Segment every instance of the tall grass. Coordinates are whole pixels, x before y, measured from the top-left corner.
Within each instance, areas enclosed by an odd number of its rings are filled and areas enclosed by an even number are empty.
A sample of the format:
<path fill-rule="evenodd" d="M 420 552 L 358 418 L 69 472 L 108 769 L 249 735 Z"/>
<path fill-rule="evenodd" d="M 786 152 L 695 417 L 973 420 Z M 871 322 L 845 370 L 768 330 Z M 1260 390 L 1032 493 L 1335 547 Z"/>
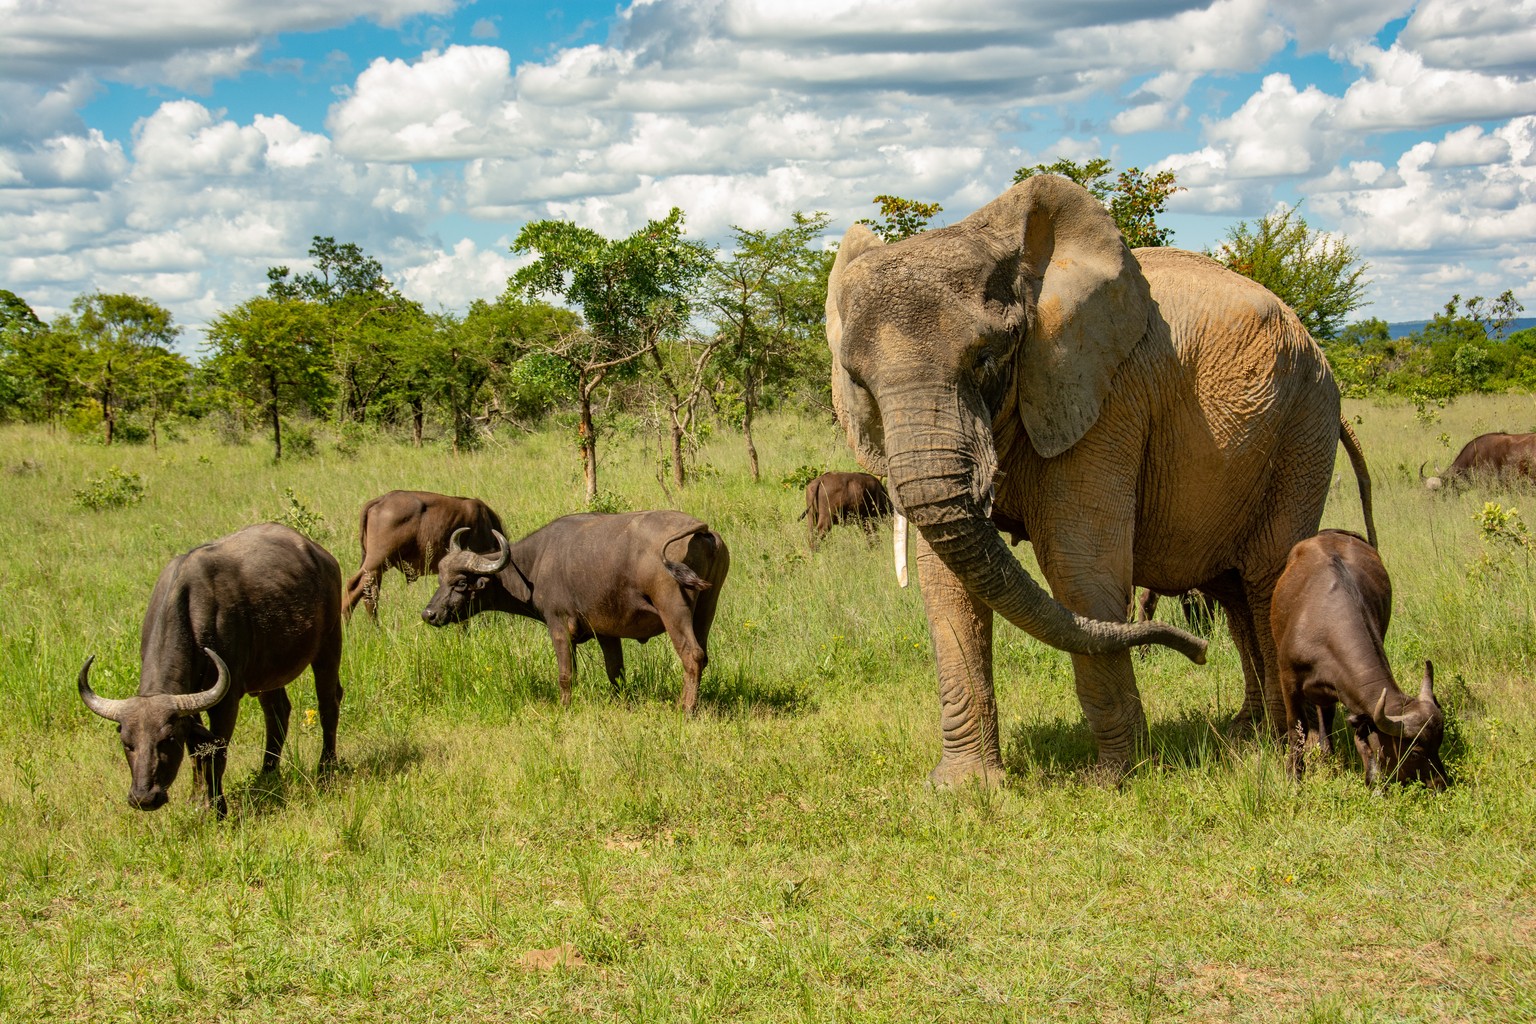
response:
<path fill-rule="evenodd" d="M 559 707 L 552 651 L 539 623 L 489 616 L 437 631 L 418 619 L 433 584 L 385 577 L 377 626 L 361 616 L 347 628 L 339 773 L 316 776 L 319 742 L 308 675 L 291 685 L 295 726 L 280 774 L 260 777 L 261 715 L 244 708 L 226 777 L 233 813 L 223 824 L 198 810 L 183 779 L 165 809 L 146 816 L 125 805 L 127 774 L 113 730 L 78 704 L 72 680 L 89 653 L 99 691 L 123 696 L 137 684 L 137 629 L 154 576 L 174 553 L 291 508 L 290 488 L 348 574 L 357 567 L 356 512 L 364 500 L 396 486 L 483 496 L 517 535 L 580 505 L 580 466 L 564 432 L 530 434 L 466 455 L 380 443 L 273 467 L 265 448 L 198 439 L 152 450 L 87 446 L 30 427 L 0 430 L 0 480 L 0 1017 L 17 1020 L 603 1019 L 608 1020 L 1508 1020 L 1536 1018 L 1535 871 L 1532 571 L 1524 556 L 1480 535 L 1474 516 L 1489 499 L 1536 518 L 1529 494 L 1477 490 L 1429 495 L 1417 483 L 1419 461 L 1444 464 L 1473 432 L 1536 425 L 1531 398 L 1485 398 L 1434 409 L 1349 403 L 1376 479 L 1377 524 L 1396 595 L 1387 653 L 1408 686 L 1430 656 L 1454 719 L 1451 791 L 1370 794 L 1346 759 L 1291 784 L 1273 743 L 1229 740 L 1223 728 L 1241 699 L 1240 668 L 1229 641 L 1218 638 L 1203 669 L 1159 651 L 1136 663 L 1157 754 L 1117 788 L 1098 780 L 1066 657 L 1000 627 L 996 670 L 1009 777 L 1003 788 L 932 792 L 923 781 L 938 754 L 936 699 L 921 596 L 894 587 L 887 545 L 841 529 L 812 557 L 798 515 L 803 497 L 776 482 L 801 465 L 853 468 L 834 426 L 784 417 L 761 425 L 764 483 L 751 485 L 738 439 L 724 432 L 703 450 L 704 476 L 670 498 L 656 480 L 653 437 L 606 438 L 601 486 L 621 508 L 679 507 L 712 523 L 733 552 L 696 720 L 673 713 L 681 672 L 666 640 L 626 647 L 629 680 L 611 692 L 594 646 L 581 649 L 574 705 Z M 114 466 L 144 478 L 142 502 L 101 512 L 76 507 L 70 495 Z M 1359 529 L 1359 510 L 1345 459 L 1324 524 Z"/>

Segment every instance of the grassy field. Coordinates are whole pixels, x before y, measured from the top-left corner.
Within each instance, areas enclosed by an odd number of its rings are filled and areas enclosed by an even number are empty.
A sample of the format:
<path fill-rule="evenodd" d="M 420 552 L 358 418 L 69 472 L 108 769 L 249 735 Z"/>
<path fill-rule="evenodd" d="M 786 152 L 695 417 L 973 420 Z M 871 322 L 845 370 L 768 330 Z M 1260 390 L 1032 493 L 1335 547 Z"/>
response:
<path fill-rule="evenodd" d="M 1482 429 L 1536 430 L 1536 400 L 1467 398 L 1443 410 L 1349 402 L 1376 478 L 1377 519 L 1397 598 L 1388 651 L 1408 687 L 1431 656 L 1452 721 L 1447 753 L 1458 783 L 1446 793 L 1366 791 L 1355 764 L 1318 765 L 1293 786 L 1272 743 L 1226 741 L 1221 730 L 1242 696 L 1237 656 L 1223 635 L 1203 668 L 1161 651 L 1137 664 L 1157 754 L 1116 789 L 1098 782 L 1065 657 L 1004 626 L 998 631 L 999 696 L 1010 777 L 1003 788 L 934 792 L 923 783 L 938 754 L 937 701 L 919 593 L 895 588 L 887 549 L 844 529 L 810 557 L 796 493 L 777 482 L 801 464 L 853 468 L 833 426 L 781 417 L 763 427 L 764 483 L 749 483 L 739 439 L 724 432 L 702 453 L 709 473 L 679 496 L 662 493 L 644 436 L 607 439 L 601 484 L 623 508 L 679 507 L 706 519 L 725 536 L 733 555 L 697 720 L 672 711 L 681 673 L 666 641 L 626 646 L 631 681 L 611 694 L 594 644 L 582 648 L 574 705 L 560 708 L 543 626 L 493 615 L 440 631 L 419 621 L 432 584 L 386 576 L 378 626 L 360 618 L 347 629 L 339 773 L 317 780 L 318 731 L 308 675 L 291 686 L 296 725 L 280 775 L 260 777 L 261 714 L 243 709 L 226 780 L 233 811 L 222 824 L 196 808 L 185 769 L 166 808 L 148 815 L 126 806 L 128 775 L 114 730 L 80 706 L 73 680 L 90 653 L 98 692 L 123 697 L 137 685 L 138 629 L 153 579 L 174 553 L 290 508 L 290 488 L 348 574 L 356 568 L 358 505 L 393 486 L 482 496 L 519 534 L 580 503 L 579 466 L 563 432 L 512 438 L 469 456 L 381 443 L 272 467 L 267 447 L 197 440 L 151 449 L 93 447 L 33 428 L 0 429 L 0 1019 L 20 1021 L 722 1020 L 1423 1021 L 1536 1020 L 1536 751 L 1533 571 L 1517 517 L 1487 528 L 1478 517 L 1488 499 L 1536 519 L 1530 493 L 1424 494 L 1415 475 Z M 134 507 L 98 512 L 77 508 L 71 495 L 113 467 L 142 475 L 147 495 Z M 1360 526 L 1353 484 L 1343 459 L 1324 525 Z"/>

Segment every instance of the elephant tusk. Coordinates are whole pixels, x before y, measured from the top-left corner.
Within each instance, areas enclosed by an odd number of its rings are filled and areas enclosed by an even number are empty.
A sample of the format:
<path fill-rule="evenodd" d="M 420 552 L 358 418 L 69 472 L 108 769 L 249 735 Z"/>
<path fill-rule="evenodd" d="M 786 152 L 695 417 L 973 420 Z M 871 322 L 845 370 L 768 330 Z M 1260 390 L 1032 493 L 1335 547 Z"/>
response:
<path fill-rule="evenodd" d="M 898 583 L 901 588 L 906 588 L 908 584 L 907 547 L 908 521 L 904 515 L 898 512 L 894 516 L 893 531 L 893 548 L 895 569 Z"/>

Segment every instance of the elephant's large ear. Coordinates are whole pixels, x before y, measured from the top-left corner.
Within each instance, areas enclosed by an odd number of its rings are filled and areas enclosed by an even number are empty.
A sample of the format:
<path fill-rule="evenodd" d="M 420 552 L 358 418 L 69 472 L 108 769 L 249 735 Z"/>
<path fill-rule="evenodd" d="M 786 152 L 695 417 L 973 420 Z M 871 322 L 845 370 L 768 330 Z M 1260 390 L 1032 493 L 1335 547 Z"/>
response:
<path fill-rule="evenodd" d="M 1110 214 L 1086 189 L 1063 177 L 1041 174 L 1027 179 L 966 219 L 976 219 L 1007 248 L 1018 252 L 1017 289 L 1026 309 L 1026 333 L 1021 342 L 1015 376 L 1017 410 L 1034 447 L 1042 457 L 1054 457 L 1074 445 L 1096 421 L 1117 368 L 1148 331 L 1150 297 L 1146 282 Z"/>
<path fill-rule="evenodd" d="M 871 395 L 854 384 L 844 368 L 842 318 L 840 306 L 844 273 L 855 260 L 871 249 L 883 246 L 885 242 L 866 226 L 855 224 L 844 234 L 828 279 L 826 310 L 826 333 L 832 361 L 831 380 L 834 409 L 860 464 L 871 473 L 883 476 L 887 470 L 879 421 L 879 414 Z"/>

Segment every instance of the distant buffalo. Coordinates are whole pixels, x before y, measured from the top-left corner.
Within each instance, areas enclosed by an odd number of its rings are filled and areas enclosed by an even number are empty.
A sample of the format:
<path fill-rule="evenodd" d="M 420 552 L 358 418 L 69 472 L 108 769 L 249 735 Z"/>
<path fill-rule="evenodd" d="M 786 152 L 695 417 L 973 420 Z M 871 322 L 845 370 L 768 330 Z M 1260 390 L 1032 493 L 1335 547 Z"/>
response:
<path fill-rule="evenodd" d="M 704 523 L 675 510 L 617 514 L 582 513 L 559 518 L 512 545 L 497 530 L 486 555 L 465 547 L 468 529 L 455 531 L 439 567 L 439 587 L 421 617 L 439 627 L 491 609 L 536 619 L 547 625 L 557 659 L 562 704 L 571 702 L 575 646 L 594 637 L 601 648 L 609 681 L 615 685 L 624 673 L 621 638 L 644 640 L 666 632 L 682 664 L 685 676 L 678 706 L 690 714 L 695 711 L 700 677 L 708 663 L 707 640 L 730 561 L 724 540 Z"/>
<path fill-rule="evenodd" d="M 86 660 L 76 683 L 82 700 L 92 712 L 116 723 L 131 773 L 130 805 L 149 812 L 163 805 L 186 751 L 191 751 L 206 801 L 222 816 L 227 812 L 221 781 L 242 695 L 258 696 L 267 726 L 263 771 L 277 769 L 292 707 L 284 687 L 310 666 L 313 670 L 322 735 L 321 768 L 334 764 L 339 709 L 343 692 L 338 678 L 342 646 L 339 563 L 325 549 L 289 527 L 268 523 L 249 527 L 171 559 L 155 583 L 141 629 L 141 671 L 137 696 L 115 700 L 96 695 L 88 681 L 93 658 Z M 209 728 L 203 725 L 201 713 L 209 714 Z"/>
<path fill-rule="evenodd" d="M 400 570 L 410 580 L 429 572 L 435 573 L 447 549 L 449 538 L 458 530 L 468 528 L 467 544 L 481 551 L 494 547 L 493 533 L 504 529 L 497 513 L 477 498 L 456 497 L 425 491 L 393 490 L 364 504 L 360 514 L 359 537 L 362 553 L 362 568 L 348 580 L 343 612 L 349 618 L 359 600 L 363 601 L 371 617 L 377 618 L 378 592 L 383 572 L 392 567 Z"/>
<path fill-rule="evenodd" d="M 1467 443 L 1461 450 L 1451 465 L 1443 474 L 1424 478 L 1421 464 L 1420 474 L 1428 490 L 1437 490 L 1445 486 L 1467 481 L 1470 477 L 1482 475 L 1497 478 L 1536 481 L 1536 433 L 1513 434 L 1499 432 L 1480 435 Z"/>
<path fill-rule="evenodd" d="M 876 476 L 862 472 L 827 472 L 811 480 L 805 489 L 806 509 L 799 518 L 809 518 L 808 527 L 812 549 L 829 532 L 832 525 L 852 520 L 857 521 L 872 540 L 878 518 L 892 513 L 892 503 L 884 486 Z"/>

